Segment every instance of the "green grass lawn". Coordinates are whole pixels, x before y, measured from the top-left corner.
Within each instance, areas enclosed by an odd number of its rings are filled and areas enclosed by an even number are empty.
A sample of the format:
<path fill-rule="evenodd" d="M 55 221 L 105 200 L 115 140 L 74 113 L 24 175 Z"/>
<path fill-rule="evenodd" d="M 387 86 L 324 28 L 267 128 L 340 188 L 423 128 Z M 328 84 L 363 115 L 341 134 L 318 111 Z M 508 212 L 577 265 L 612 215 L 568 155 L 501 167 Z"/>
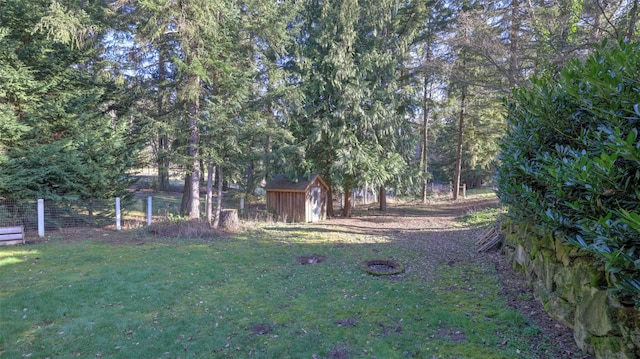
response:
<path fill-rule="evenodd" d="M 98 240 L 62 243 L 46 243 L 15 247 L 0 247 L 0 358 L 315 358 L 533 358 L 538 351 L 540 331 L 519 313 L 507 307 L 494 268 L 481 262 L 442 266 L 432 278 L 426 279 L 414 267 L 421 259 L 419 252 L 404 244 L 382 237 L 320 230 L 314 227 L 274 226 L 238 234 L 228 239 L 165 241 L 144 238 L 145 243 L 109 244 Z M 361 261 L 382 256 L 401 262 L 407 269 L 406 274 L 390 277 L 378 277 L 367 274 L 358 266 Z M 326 259 L 323 263 L 300 265 L 296 257 L 316 254 Z"/>

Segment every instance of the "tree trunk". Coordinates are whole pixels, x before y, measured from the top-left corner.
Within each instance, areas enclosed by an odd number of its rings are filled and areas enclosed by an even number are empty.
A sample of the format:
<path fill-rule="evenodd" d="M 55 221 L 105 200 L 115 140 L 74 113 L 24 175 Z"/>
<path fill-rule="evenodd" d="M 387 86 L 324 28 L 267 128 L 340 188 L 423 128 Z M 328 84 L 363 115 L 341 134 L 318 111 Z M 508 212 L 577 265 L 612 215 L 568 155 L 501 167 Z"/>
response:
<path fill-rule="evenodd" d="M 600 41 L 600 34 L 602 30 L 601 27 L 601 17 L 603 14 L 601 10 L 601 8 L 599 4 L 599 0 L 596 0 L 597 7 L 598 9 L 593 15 L 593 26 L 591 26 L 590 39 L 591 43 L 596 43 Z"/>
<path fill-rule="evenodd" d="M 510 17 L 511 22 L 509 28 L 509 57 L 508 74 L 509 88 L 511 89 L 516 88 L 519 69 L 518 68 L 518 42 L 519 38 L 518 35 L 520 31 L 520 4 L 519 0 L 512 0 Z"/>
<path fill-rule="evenodd" d="M 222 166 L 217 166 L 218 168 L 217 174 L 218 178 L 217 193 L 217 201 L 215 217 L 214 221 L 212 226 L 215 228 L 218 228 L 220 221 L 221 214 L 222 208 L 223 186 L 223 173 Z"/>
<path fill-rule="evenodd" d="M 350 176 L 347 176 L 344 186 L 345 199 L 342 214 L 343 217 L 351 217 L 352 201 L 352 180 Z"/>
<path fill-rule="evenodd" d="M 466 89 L 466 85 L 463 85 L 461 97 L 460 109 L 459 120 L 458 139 L 456 157 L 456 164 L 454 177 L 453 192 L 453 200 L 457 200 L 459 196 L 460 183 L 461 177 L 462 162 L 463 142 L 463 135 L 465 115 Z"/>
<path fill-rule="evenodd" d="M 365 206 L 368 205 L 368 184 L 366 181 L 365 184 L 363 194 L 363 203 Z"/>
<path fill-rule="evenodd" d="M 205 182 L 205 169 L 206 167 L 203 159 L 201 159 L 199 160 L 200 178 L 200 182 Z"/>
<path fill-rule="evenodd" d="M 265 151 L 265 177 L 268 181 L 272 175 L 273 160 L 272 156 L 273 148 L 273 143 L 272 124 L 271 113 L 270 111 L 267 120 L 268 127 L 267 140 Z"/>
<path fill-rule="evenodd" d="M 425 70 L 423 84 L 424 90 L 423 99 L 422 143 L 421 160 L 420 165 L 423 178 L 421 191 L 422 199 L 422 203 L 426 203 L 427 201 L 429 174 L 428 169 L 428 133 L 429 125 L 428 121 L 430 110 L 431 91 L 432 85 L 431 81 L 428 80 L 432 70 L 429 66 L 432 54 L 431 50 L 433 34 L 432 18 L 429 16 L 427 20 L 427 29 L 425 60 L 424 58 Z"/>
<path fill-rule="evenodd" d="M 199 220 L 200 216 L 200 193 L 199 189 L 200 185 L 199 154 L 198 148 L 199 142 L 199 131 L 198 120 L 200 103 L 199 102 L 199 96 L 197 96 L 194 101 L 189 115 L 188 124 L 190 134 L 188 155 L 191 159 L 191 200 L 189 212 L 189 218 L 195 220 Z M 200 76 L 196 76 L 192 79 L 194 88 L 199 86 L 200 80 Z"/>
<path fill-rule="evenodd" d="M 249 195 L 254 194 L 257 186 L 254 179 L 255 177 L 255 163 L 252 159 L 248 164 L 246 173 L 247 177 L 245 192 L 246 195 Z"/>
<path fill-rule="evenodd" d="M 483 177 L 479 176 L 475 178 L 474 183 L 474 187 L 472 188 L 481 188 L 482 186 L 482 178 Z"/>
<path fill-rule="evenodd" d="M 428 129 L 429 97 L 428 93 L 431 92 L 427 90 L 428 84 L 428 78 L 425 74 L 424 83 L 423 106 L 422 141 L 421 162 L 422 175 L 423 176 L 421 192 L 422 196 L 422 203 L 427 203 L 428 185 Z"/>
<path fill-rule="evenodd" d="M 200 185 L 200 179 L 199 162 L 197 158 L 193 158 L 192 166 L 190 176 L 190 199 L 188 215 L 190 219 L 195 220 L 199 220 L 200 214 L 200 193 L 199 189 Z M 190 150 L 191 157 L 197 155 L 197 150 L 198 149 Z M 191 151 L 194 151 L 196 154 L 195 154 Z"/>
<path fill-rule="evenodd" d="M 168 136 L 165 134 L 159 134 L 158 145 L 157 173 L 158 179 L 158 189 L 162 191 L 168 191 L 170 186 L 169 175 L 169 171 L 170 163 L 168 154 L 169 148 L 168 144 L 169 140 Z"/>
<path fill-rule="evenodd" d="M 379 188 L 379 210 L 382 211 L 386 211 L 387 209 L 387 202 L 386 189 L 384 185 L 381 185 Z"/>
<path fill-rule="evenodd" d="M 328 196 L 327 203 L 327 217 L 330 218 L 334 217 L 333 196 L 333 185 L 330 174 L 326 173 L 322 173 L 322 177 L 325 181 L 328 187 L 328 191 L 327 196 Z"/>
<path fill-rule="evenodd" d="M 180 214 L 183 216 L 187 216 L 189 214 L 191 199 L 191 184 L 192 186 L 191 178 L 189 174 L 186 174 L 184 180 L 184 184 L 183 193 L 180 210 Z"/>
<path fill-rule="evenodd" d="M 636 23 L 638 19 L 638 0 L 634 0 L 632 8 L 630 12 L 630 17 L 629 26 L 627 34 L 627 39 L 632 39 L 636 37 L 635 35 L 636 29 Z"/>
<path fill-rule="evenodd" d="M 211 161 L 207 165 L 207 184 L 206 207 L 206 219 L 207 223 L 212 224 L 212 212 L 213 198 L 212 200 L 213 192 L 213 172 L 215 171 L 215 167 Z"/>
<path fill-rule="evenodd" d="M 170 165 L 168 153 L 169 149 L 169 138 L 164 129 L 160 129 L 158 136 L 157 170 L 159 191 L 167 191 L 170 185 L 169 178 L 169 167 Z M 161 49 L 158 56 L 158 83 L 163 84 L 166 80 L 165 52 Z M 159 89 L 158 93 L 157 110 L 158 119 L 162 117 L 164 113 L 164 103 L 163 90 Z"/>

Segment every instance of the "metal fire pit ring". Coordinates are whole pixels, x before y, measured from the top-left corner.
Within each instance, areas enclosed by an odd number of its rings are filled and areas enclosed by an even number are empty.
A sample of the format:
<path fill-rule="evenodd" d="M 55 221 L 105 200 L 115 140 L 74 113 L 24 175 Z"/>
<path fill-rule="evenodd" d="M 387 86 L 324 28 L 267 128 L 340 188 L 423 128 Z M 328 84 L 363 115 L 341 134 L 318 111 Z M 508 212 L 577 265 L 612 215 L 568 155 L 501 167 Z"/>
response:
<path fill-rule="evenodd" d="M 386 276 L 399 274 L 404 272 L 404 267 L 400 264 L 390 260 L 382 259 L 375 259 L 371 260 L 366 260 L 362 262 L 360 266 L 363 270 L 369 274 L 377 276 Z"/>

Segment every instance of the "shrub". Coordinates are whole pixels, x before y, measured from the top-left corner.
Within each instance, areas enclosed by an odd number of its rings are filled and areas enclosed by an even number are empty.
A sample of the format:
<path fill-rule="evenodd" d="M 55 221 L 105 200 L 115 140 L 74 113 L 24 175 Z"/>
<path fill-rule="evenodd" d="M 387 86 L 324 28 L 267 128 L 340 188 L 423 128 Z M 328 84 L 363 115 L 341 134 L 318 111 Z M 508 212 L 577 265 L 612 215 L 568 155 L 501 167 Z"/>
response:
<path fill-rule="evenodd" d="M 640 163 L 640 142 L 638 138 L 638 125 L 640 121 L 640 49 L 637 43 L 620 42 L 614 45 L 602 44 L 585 62 L 573 61 L 555 78 L 535 78 L 530 88 L 515 90 L 508 104 L 508 132 L 503 141 L 499 158 L 502 164 L 498 172 L 499 198 L 510 206 L 510 215 L 517 219 L 533 220 L 546 232 L 553 233 L 569 243 L 594 256 L 607 272 L 610 285 L 615 295 L 636 305 L 640 304 Z"/>

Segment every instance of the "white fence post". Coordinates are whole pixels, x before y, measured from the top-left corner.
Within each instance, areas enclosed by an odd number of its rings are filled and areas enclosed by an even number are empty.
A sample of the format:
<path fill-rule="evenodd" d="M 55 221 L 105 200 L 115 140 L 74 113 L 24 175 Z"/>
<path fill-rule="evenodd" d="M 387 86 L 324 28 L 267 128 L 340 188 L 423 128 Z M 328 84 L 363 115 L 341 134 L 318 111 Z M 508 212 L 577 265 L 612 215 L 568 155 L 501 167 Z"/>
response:
<path fill-rule="evenodd" d="M 38 236 L 40 237 L 44 237 L 45 226 L 44 217 L 44 200 L 42 199 L 37 199 L 37 206 L 38 226 Z"/>
<path fill-rule="evenodd" d="M 148 196 L 147 207 L 147 225 L 150 226 L 151 226 L 152 222 L 152 197 L 150 196 Z"/>
<path fill-rule="evenodd" d="M 244 212 L 245 203 L 245 199 L 244 194 L 241 194 L 240 201 L 240 214 L 243 214 Z"/>
<path fill-rule="evenodd" d="M 120 197 L 116 197 L 116 202 L 115 206 L 116 214 L 116 230 L 121 230 L 121 224 Z"/>

